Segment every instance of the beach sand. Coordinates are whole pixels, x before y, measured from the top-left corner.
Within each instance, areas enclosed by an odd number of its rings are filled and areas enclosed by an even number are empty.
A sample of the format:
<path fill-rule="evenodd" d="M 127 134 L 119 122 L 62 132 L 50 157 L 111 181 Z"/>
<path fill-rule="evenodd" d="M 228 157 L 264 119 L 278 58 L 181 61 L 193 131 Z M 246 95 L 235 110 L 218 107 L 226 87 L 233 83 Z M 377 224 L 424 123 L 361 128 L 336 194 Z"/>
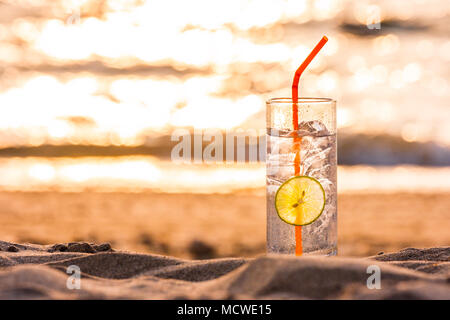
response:
<path fill-rule="evenodd" d="M 4 241 L 0 241 L 0 298 L 9 299 L 265 299 L 450 299 L 450 243 L 448 211 L 450 200 L 449 194 L 339 194 L 339 257 L 328 258 L 309 256 L 298 258 L 291 256 L 265 255 L 265 197 L 262 189 L 231 194 L 209 194 L 107 193 L 90 192 L 76 193 L 44 192 L 0 192 L 0 231 Z M 375 264 L 380 267 L 382 275 L 382 290 L 369 290 L 366 285 L 368 266 Z M 74 265 L 81 269 L 81 290 L 68 290 L 67 285 L 67 268 Z M 406 247 L 436 247 L 422 250 L 414 249 L 399 250 Z"/>
<path fill-rule="evenodd" d="M 2 240 L 21 243 L 51 244 L 61 242 L 83 241 L 100 243 L 107 242 L 119 250 L 163 254 L 186 259 L 196 259 L 230 257 L 253 257 L 265 253 L 265 227 L 266 213 L 264 189 L 230 194 L 179 194 L 139 193 L 97 193 L 93 192 L 73 193 L 47 192 L 0 192 L 0 232 Z M 338 201 L 338 219 L 339 255 L 361 257 L 375 255 L 381 251 L 388 252 L 397 251 L 406 247 L 430 247 L 450 245 L 450 212 L 450 194 L 410 194 L 406 193 L 388 194 L 373 194 L 340 194 Z"/>
<path fill-rule="evenodd" d="M 450 247 L 433 248 L 420 250 L 411 248 L 391 254 L 383 254 L 368 258 L 319 257 L 315 256 L 301 257 L 275 255 L 261 256 L 253 259 L 227 258 L 208 260 L 188 260 L 158 255 L 115 251 L 107 244 L 97 245 L 85 243 L 57 244 L 52 246 L 24 245 L 0 241 L 0 299 L 450 299 Z M 368 289 L 368 266 L 378 265 L 381 273 L 380 290 Z M 70 277 L 73 272 L 67 272 L 69 266 L 77 266 L 81 272 L 81 280 L 73 282 Z"/>

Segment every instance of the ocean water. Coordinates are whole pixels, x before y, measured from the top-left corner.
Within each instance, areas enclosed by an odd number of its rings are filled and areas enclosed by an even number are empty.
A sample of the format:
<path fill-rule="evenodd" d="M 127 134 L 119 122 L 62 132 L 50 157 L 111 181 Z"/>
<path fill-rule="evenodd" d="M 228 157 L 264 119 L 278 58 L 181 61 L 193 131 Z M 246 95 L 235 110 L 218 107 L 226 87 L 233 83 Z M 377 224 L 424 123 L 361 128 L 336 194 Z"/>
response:
<path fill-rule="evenodd" d="M 338 101 L 338 137 L 342 164 L 356 167 L 341 167 L 339 190 L 391 190 L 395 185 L 398 190 L 414 189 L 421 183 L 416 176 L 434 178 L 425 190 L 447 189 L 450 146 L 449 108 L 450 94 L 450 41 L 448 37 L 450 22 L 450 2 L 445 0 L 379 1 L 309 1 L 305 0 L 249 1 L 102 1 L 7 0 L 2 2 L 0 25 L 0 149 L 6 150 L 0 162 L 1 187 L 5 189 L 49 188 L 76 189 L 139 188 L 183 190 L 189 179 L 196 179 L 199 193 L 205 190 L 231 190 L 233 182 L 243 188 L 264 185 L 263 164 L 226 166 L 177 166 L 161 158 L 120 157 L 110 158 L 103 153 L 94 158 L 51 158 L 42 151 L 39 158 L 14 158 L 7 148 L 39 148 L 46 145 L 133 146 L 164 147 L 167 137 L 176 129 L 260 130 L 265 128 L 265 102 L 268 98 L 290 96 L 290 86 L 295 70 L 319 39 L 326 34 L 330 40 L 302 77 L 300 84 L 300 96 L 330 97 Z M 381 172 L 388 183 L 380 187 L 369 180 Z M 238 178 L 229 176 L 231 172 L 239 172 Z M 137 158 L 139 162 L 135 170 L 132 164 Z"/>
<path fill-rule="evenodd" d="M 60 157 L 56 158 L 29 157 L 25 158 L 0 158 L 0 190 L 12 192 L 19 191 L 43 191 L 76 192 L 92 191 L 105 192 L 143 192 L 147 191 L 171 193 L 230 193 L 244 190 L 253 194 L 264 196 L 266 184 L 266 167 L 264 163 L 208 165 L 202 164 L 179 164 L 174 166 L 172 162 L 151 157 L 135 156 L 131 157 L 82 157 L 77 159 Z M 430 193 L 450 192 L 450 167 L 392 166 L 359 166 L 338 166 L 337 171 L 338 178 L 337 187 L 339 193 L 384 193 L 407 192 Z"/>

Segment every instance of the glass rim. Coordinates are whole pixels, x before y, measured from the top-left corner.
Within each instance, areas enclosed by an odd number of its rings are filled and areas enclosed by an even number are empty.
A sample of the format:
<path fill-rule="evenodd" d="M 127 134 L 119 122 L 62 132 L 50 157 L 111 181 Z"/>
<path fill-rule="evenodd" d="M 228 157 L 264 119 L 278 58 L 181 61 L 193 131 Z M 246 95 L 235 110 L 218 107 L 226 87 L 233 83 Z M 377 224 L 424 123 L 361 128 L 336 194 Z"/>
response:
<path fill-rule="evenodd" d="M 306 97 L 302 97 L 297 99 L 297 104 L 319 104 L 336 103 L 336 100 L 330 98 L 326 98 Z M 293 102 L 292 98 L 284 97 L 280 97 L 282 98 L 272 98 L 266 101 L 266 104 L 273 104 L 277 103 L 282 104 L 290 104 L 290 106 Z"/>

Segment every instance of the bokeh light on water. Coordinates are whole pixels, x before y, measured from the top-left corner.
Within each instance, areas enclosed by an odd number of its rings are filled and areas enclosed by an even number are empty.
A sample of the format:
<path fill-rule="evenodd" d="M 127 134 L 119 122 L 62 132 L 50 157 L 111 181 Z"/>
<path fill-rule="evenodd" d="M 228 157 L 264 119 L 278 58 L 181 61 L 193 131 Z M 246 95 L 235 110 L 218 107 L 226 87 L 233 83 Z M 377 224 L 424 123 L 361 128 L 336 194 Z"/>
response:
<path fill-rule="evenodd" d="M 142 192 L 146 191 L 170 193 L 210 193 L 223 194 L 244 190 L 248 193 L 260 195 L 264 195 L 265 179 L 265 166 L 257 163 L 235 164 L 228 165 L 182 164 L 175 165 L 154 157 L 127 156 L 123 157 L 115 157 L 51 158 L 22 158 L 0 159 L 0 190 L 9 192 L 22 191 L 103 192 Z M 415 166 L 377 167 L 365 166 L 339 166 L 338 171 L 338 190 L 343 193 L 368 192 L 380 193 L 407 192 L 431 193 L 436 192 L 444 192 L 450 190 L 450 168 L 426 168 Z M 434 181 L 425 187 L 423 181 Z"/>
<path fill-rule="evenodd" d="M 63 0 L 10 0 L 2 1 L 0 19 L 0 146 L 25 148 L 46 145 L 138 146 L 153 143 L 156 137 L 169 135 L 176 128 L 261 129 L 265 127 L 265 101 L 268 97 L 289 96 L 291 77 L 314 43 L 325 33 L 330 39 L 322 54 L 317 57 L 303 77 L 300 90 L 302 96 L 326 96 L 338 100 L 338 124 L 340 131 L 358 141 L 359 134 L 393 136 L 404 142 L 435 143 L 443 148 L 450 148 L 449 106 L 450 96 L 450 42 L 449 38 L 450 2 L 443 0 L 424 1 L 414 0 L 405 5 L 402 1 L 349 1 L 339 0 L 217 1 Z M 53 163 L 48 167 L 35 159 L 36 167 L 31 166 L 30 172 L 40 181 L 53 181 L 61 176 Z M 115 166 L 122 168 L 123 159 L 112 165 L 109 160 L 98 157 L 90 160 L 88 165 L 81 161 L 79 172 L 88 172 L 96 164 L 107 169 L 102 174 L 114 178 Z M 147 166 L 158 167 L 158 160 L 149 157 L 141 168 L 158 178 L 158 174 Z M 376 26 L 380 22 L 381 29 L 368 29 L 366 25 Z M 124 164 L 126 174 L 133 178 L 133 173 Z M 249 185 L 258 184 L 248 177 Z"/>

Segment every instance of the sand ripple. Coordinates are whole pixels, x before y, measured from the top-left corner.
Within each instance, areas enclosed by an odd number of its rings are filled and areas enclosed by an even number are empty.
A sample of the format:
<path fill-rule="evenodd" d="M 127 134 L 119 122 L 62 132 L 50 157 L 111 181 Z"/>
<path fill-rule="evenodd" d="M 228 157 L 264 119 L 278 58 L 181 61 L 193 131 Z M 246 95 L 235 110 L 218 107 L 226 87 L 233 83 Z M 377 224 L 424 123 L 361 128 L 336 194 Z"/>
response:
<path fill-rule="evenodd" d="M 44 246 L 11 243 L 0 241 L 0 299 L 200 299 L 340 299 L 450 299 L 450 247 L 423 249 L 408 248 L 401 251 L 367 258 L 317 257 L 312 256 L 299 258 L 287 256 L 270 255 L 251 259 L 232 258 L 205 260 L 184 260 L 166 256 L 113 251 L 107 244 L 99 245 L 83 243 L 58 245 L 64 252 L 55 250 L 56 245 Z M 369 290 L 366 285 L 368 265 L 379 265 L 381 272 L 381 290 Z M 81 290 L 70 290 L 67 286 L 67 266 L 77 265 L 81 271 Z M 77 248 L 78 252 L 69 252 L 70 248 Z"/>

